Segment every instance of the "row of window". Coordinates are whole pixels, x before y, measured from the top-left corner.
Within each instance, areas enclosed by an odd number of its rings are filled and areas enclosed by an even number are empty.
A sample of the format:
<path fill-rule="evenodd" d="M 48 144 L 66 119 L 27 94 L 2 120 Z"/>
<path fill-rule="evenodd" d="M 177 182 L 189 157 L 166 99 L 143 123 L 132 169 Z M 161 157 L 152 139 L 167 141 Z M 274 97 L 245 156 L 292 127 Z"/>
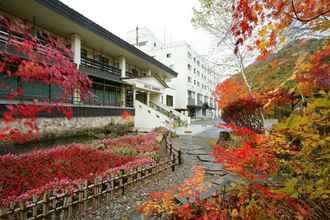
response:
<path fill-rule="evenodd" d="M 198 93 L 197 95 L 197 99 L 198 103 L 203 103 L 201 102 L 208 103 L 212 103 L 214 101 L 213 98 L 210 97 L 209 99 L 208 96 L 203 96 L 202 94 Z M 189 90 L 188 91 L 188 99 L 190 102 L 194 102 L 195 100 L 195 98 L 196 92 Z"/>
<path fill-rule="evenodd" d="M 206 73 L 204 74 L 200 72 L 200 71 L 195 68 L 193 70 L 194 75 L 195 74 L 196 74 L 205 80 L 207 79 L 207 75 L 211 75 L 211 73 Z M 192 68 L 191 64 L 188 64 L 187 67 L 188 71 L 191 71 L 192 69 Z"/>
<path fill-rule="evenodd" d="M 199 82 L 195 80 L 194 79 L 194 83 L 193 81 L 194 85 L 197 85 L 199 88 L 201 85 L 202 89 L 204 89 L 210 91 L 211 91 L 208 86 Z M 189 75 L 188 77 L 188 82 L 191 83 L 192 83 L 192 79 Z"/>
<path fill-rule="evenodd" d="M 195 58 L 197 57 L 194 57 L 193 60 L 193 62 L 197 64 L 199 66 L 202 66 L 203 70 L 204 68 L 205 70 L 205 66 L 203 64 L 201 65 L 201 62 L 200 61 Z M 191 52 L 188 51 L 187 53 L 187 57 L 190 59 L 192 59 L 192 55 Z"/>

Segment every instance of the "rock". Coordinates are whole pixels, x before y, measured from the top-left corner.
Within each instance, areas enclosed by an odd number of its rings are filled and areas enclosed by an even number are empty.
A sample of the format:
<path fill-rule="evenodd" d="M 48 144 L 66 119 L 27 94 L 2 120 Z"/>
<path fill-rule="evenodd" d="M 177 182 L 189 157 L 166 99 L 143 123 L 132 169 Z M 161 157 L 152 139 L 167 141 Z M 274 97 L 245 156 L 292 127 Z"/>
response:
<path fill-rule="evenodd" d="M 203 162 L 214 162 L 215 160 L 216 159 L 212 156 L 208 155 L 199 155 L 197 156 L 198 160 L 199 160 Z"/>
<path fill-rule="evenodd" d="M 96 145 L 96 149 L 101 150 L 102 150 L 106 149 L 106 145 L 102 143 L 98 143 L 100 144 Z"/>
<path fill-rule="evenodd" d="M 207 162 L 203 162 L 202 164 L 206 170 L 207 171 L 224 171 L 224 168 L 223 164 L 215 163 Z"/>
<path fill-rule="evenodd" d="M 208 155 L 208 153 L 202 150 L 194 150 L 192 151 L 188 151 L 187 154 L 190 155 L 197 155 L 195 156 L 200 155 Z"/>
<path fill-rule="evenodd" d="M 187 151 L 202 150 L 206 148 L 202 147 L 193 145 L 191 146 L 188 147 L 190 148 L 184 147 L 180 147 L 181 150 L 186 151 Z"/>
<path fill-rule="evenodd" d="M 107 136 L 103 133 L 96 133 L 98 134 L 94 134 L 94 137 L 98 139 L 103 139 Z"/>
<path fill-rule="evenodd" d="M 205 173 L 209 175 L 220 176 L 221 176 L 221 177 L 226 175 L 229 174 L 225 171 L 212 171 L 206 170 L 206 172 Z"/>

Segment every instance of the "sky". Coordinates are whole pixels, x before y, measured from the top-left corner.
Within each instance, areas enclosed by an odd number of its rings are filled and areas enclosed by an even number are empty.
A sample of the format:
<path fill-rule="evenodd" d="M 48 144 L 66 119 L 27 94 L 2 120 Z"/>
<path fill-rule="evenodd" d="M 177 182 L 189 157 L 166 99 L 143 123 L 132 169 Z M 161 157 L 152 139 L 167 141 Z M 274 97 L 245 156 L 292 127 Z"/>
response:
<path fill-rule="evenodd" d="M 191 23 L 191 20 L 193 12 L 192 8 L 199 6 L 198 0 L 114 0 L 95 0 L 91 1 L 83 0 L 60 0 L 64 3 L 123 39 L 126 39 L 126 33 L 130 30 L 134 30 L 136 26 L 143 27 L 147 27 L 154 32 L 155 36 L 163 42 L 168 42 L 185 40 L 192 45 L 199 54 L 203 55 L 207 55 L 210 47 L 211 47 L 211 39 L 209 35 L 202 30 L 196 30 Z"/>

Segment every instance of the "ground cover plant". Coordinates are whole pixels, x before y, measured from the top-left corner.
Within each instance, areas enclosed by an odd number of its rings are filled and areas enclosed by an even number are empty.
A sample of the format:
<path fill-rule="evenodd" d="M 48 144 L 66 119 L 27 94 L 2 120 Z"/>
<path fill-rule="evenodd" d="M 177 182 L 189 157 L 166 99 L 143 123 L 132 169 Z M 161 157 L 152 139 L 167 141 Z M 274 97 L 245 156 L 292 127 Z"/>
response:
<path fill-rule="evenodd" d="M 154 163 L 155 161 L 151 155 L 155 155 L 160 149 L 154 132 L 146 135 L 136 135 L 126 136 L 115 139 L 109 139 L 102 141 L 107 144 L 105 148 L 99 149 L 95 145 L 75 144 L 55 148 L 48 150 L 40 150 L 25 154 L 19 155 L 13 155 L 9 154 L 0 157 L 0 170 L 1 174 L 0 181 L 0 205 L 4 207 L 9 205 L 11 202 L 29 200 L 32 196 L 40 195 L 48 191 L 58 191 L 59 194 L 65 190 L 71 191 L 80 184 L 86 181 L 93 182 L 97 176 L 101 178 L 110 174 L 114 174 L 122 170 L 126 170 Z"/>
<path fill-rule="evenodd" d="M 138 154 L 153 153 L 151 152 L 155 153 L 159 152 L 160 148 L 156 133 L 148 133 L 150 134 L 133 136 L 127 135 L 119 138 L 113 139 L 109 139 L 101 141 L 105 144 L 106 149 L 113 151 L 118 151 L 126 149 L 128 151 L 136 152 Z"/>

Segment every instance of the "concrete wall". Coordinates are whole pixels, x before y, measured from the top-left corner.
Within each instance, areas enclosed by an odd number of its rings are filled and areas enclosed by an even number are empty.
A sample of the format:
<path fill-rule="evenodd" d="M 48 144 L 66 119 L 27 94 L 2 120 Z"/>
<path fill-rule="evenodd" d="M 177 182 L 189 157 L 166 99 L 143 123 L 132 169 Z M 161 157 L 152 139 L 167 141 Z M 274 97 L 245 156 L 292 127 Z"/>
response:
<path fill-rule="evenodd" d="M 65 118 L 44 118 L 38 119 L 38 126 L 40 130 L 43 137 L 56 137 L 73 136 L 81 134 L 85 132 L 90 131 L 101 130 L 112 124 L 120 124 L 133 123 L 135 117 L 131 117 L 128 119 L 124 119 L 120 116 L 109 116 L 105 117 L 87 117 L 73 118 L 69 120 Z"/>
<path fill-rule="evenodd" d="M 129 124 L 133 125 L 134 121 L 133 115 L 126 119 L 124 119 L 120 116 L 106 116 L 104 117 L 81 117 L 73 118 L 69 120 L 65 118 L 38 118 L 37 123 L 39 130 L 41 139 L 48 139 L 68 137 L 82 135 L 92 132 L 92 133 L 98 131 L 100 132 L 106 129 L 108 126 L 116 124 Z M 22 119 L 10 125 L 13 128 L 20 128 L 21 132 L 26 132 L 26 128 L 22 127 Z M 2 128 L 2 122 L 1 125 Z"/>

